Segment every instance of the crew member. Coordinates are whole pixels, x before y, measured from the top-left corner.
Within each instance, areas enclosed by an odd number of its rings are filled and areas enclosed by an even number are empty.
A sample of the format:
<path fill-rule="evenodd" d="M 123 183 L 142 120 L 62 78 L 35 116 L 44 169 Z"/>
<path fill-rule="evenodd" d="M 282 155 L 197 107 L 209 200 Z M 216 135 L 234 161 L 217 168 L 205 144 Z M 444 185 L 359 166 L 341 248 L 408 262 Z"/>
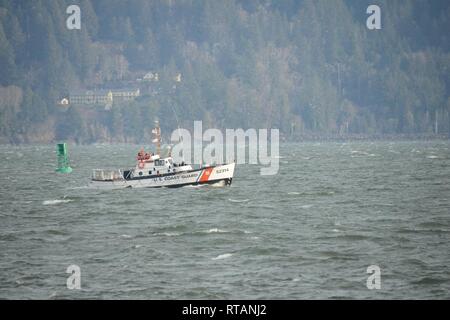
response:
<path fill-rule="evenodd" d="M 144 150 L 145 149 L 141 148 L 137 155 L 137 160 L 139 161 L 144 159 Z"/>

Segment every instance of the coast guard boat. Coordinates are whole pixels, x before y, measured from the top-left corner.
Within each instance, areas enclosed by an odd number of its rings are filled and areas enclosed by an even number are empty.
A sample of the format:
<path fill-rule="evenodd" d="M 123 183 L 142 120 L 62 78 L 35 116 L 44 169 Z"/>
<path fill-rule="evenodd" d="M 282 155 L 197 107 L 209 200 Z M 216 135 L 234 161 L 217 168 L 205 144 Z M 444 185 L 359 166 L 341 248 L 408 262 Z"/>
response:
<path fill-rule="evenodd" d="M 210 184 L 231 185 L 234 173 L 235 163 L 219 165 L 205 166 L 195 169 L 189 164 L 183 162 L 179 163 L 175 163 L 169 152 L 169 157 L 160 158 L 161 135 L 158 121 L 157 126 L 151 131 L 155 136 L 153 142 L 157 144 L 157 149 L 156 154 L 146 153 L 142 148 L 139 152 L 136 158 L 137 162 L 134 168 L 126 169 L 109 170 L 101 169 L 94 169 L 92 173 L 92 179 L 89 187 L 103 189 L 137 188 L 160 187 L 179 187 L 189 185 Z"/>

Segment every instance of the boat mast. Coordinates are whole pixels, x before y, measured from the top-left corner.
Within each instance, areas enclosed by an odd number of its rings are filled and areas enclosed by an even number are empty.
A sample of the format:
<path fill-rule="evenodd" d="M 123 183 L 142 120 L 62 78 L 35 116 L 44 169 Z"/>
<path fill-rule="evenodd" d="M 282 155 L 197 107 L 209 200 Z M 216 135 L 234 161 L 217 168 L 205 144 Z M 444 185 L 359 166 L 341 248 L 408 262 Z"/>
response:
<path fill-rule="evenodd" d="M 159 122 L 158 120 L 155 120 L 155 128 L 152 130 L 153 136 L 154 134 L 152 142 L 156 144 L 157 149 L 156 150 L 156 154 L 160 156 L 161 144 L 161 133 L 160 129 Z"/>

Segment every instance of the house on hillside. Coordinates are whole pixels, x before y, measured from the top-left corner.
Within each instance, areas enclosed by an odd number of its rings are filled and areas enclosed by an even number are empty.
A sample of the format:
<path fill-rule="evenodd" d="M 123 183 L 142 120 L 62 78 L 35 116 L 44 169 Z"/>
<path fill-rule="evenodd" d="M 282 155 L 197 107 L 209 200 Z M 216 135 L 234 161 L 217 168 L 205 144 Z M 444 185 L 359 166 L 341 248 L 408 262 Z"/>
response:
<path fill-rule="evenodd" d="M 137 89 L 133 88 L 134 89 L 118 89 L 110 90 L 109 92 L 111 93 L 113 101 L 120 102 L 125 101 L 129 101 L 133 100 L 139 96 L 140 96 L 140 90 L 138 87 Z"/>
<path fill-rule="evenodd" d="M 99 105 L 103 106 L 107 109 L 111 108 L 112 104 L 116 102 L 120 103 L 121 102 L 131 101 L 140 95 L 140 89 L 119 89 L 97 90 L 78 90 L 70 92 L 69 97 L 69 103 L 72 105 Z"/>
<path fill-rule="evenodd" d="M 69 100 L 68 98 L 64 98 L 60 100 L 59 103 L 60 105 L 65 106 L 69 105 Z"/>
<path fill-rule="evenodd" d="M 159 81 L 159 77 L 158 73 L 155 73 L 150 72 L 146 73 L 143 77 L 143 80 L 146 81 Z"/>

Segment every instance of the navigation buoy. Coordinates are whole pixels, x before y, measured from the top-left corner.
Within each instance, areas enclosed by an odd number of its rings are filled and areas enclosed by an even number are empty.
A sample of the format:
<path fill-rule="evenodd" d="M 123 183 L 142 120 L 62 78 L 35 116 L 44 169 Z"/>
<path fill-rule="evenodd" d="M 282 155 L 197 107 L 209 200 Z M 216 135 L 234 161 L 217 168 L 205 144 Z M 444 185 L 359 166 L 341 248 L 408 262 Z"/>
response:
<path fill-rule="evenodd" d="M 67 148 L 66 143 L 59 143 L 61 144 L 57 144 L 58 167 L 55 172 L 66 173 L 71 173 L 73 169 L 69 166 L 69 162 L 67 152 Z"/>

